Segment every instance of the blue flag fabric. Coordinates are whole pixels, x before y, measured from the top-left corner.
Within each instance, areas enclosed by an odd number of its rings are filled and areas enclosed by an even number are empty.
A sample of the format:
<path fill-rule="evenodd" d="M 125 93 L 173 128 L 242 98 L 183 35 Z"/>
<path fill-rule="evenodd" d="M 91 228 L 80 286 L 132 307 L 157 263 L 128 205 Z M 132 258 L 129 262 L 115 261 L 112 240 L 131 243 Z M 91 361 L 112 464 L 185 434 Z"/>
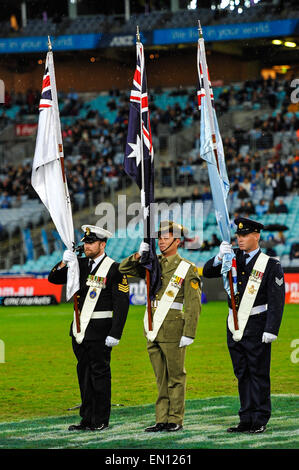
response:
<path fill-rule="evenodd" d="M 144 228 L 144 241 L 149 244 L 149 251 L 143 253 L 140 263 L 143 267 L 150 271 L 150 299 L 154 299 L 156 293 L 161 286 L 161 271 L 159 262 L 156 253 L 156 241 L 151 232 L 151 220 L 154 220 L 150 212 L 152 203 L 154 203 L 154 159 L 148 102 L 147 85 L 145 68 L 144 63 L 144 53 L 142 43 L 137 42 L 137 62 L 133 80 L 133 86 L 130 97 L 130 105 L 127 138 L 124 161 L 124 170 L 136 183 L 141 191 L 141 204 L 143 212 Z"/>
<path fill-rule="evenodd" d="M 230 186 L 225 163 L 225 159 L 223 146 L 214 105 L 213 93 L 207 67 L 205 60 L 204 45 L 203 39 L 199 39 L 198 44 L 198 72 L 199 76 L 198 105 L 200 112 L 200 155 L 207 163 L 209 178 L 216 218 L 222 240 L 231 243 L 230 220 L 227 205 L 227 197 L 229 192 Z M 232 261 L 235 255 L 232 253 L 223 255 L 222 268 L 221 273 L 223 277 L 224 287 L 230 297 L 231 293 L 227 274 L 232 268 Z M 233 280 L 234 294 L 237 290 L 236 276 L 234 276 Z M 205 69 L 207 73 L 206 81 L 203 76 Z M 208 82 L 208 89 L 203 85 Z M 208 93 L 210 97 L 210 103 L 207 99 Z M 216 162 L 215 150 L 218 158 Z"/>

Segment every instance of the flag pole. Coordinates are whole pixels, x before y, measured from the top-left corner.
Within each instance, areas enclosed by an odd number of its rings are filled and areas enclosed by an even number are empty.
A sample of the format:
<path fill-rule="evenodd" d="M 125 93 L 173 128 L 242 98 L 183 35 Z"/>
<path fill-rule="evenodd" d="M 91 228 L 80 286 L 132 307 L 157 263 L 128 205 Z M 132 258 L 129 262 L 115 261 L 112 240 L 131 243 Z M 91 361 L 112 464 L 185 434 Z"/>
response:
<path fill-rule="evenodd" d="M 145 182 L 144 167 L 143 144 L 143 134 L 142 103 L 142 95 L 143 73 L 143 68 L 142 63 L 144 63 L 144 56 L 142 56 L 142 60 L 140 62 L 141 85 L 140 96 L 140 136 L 141 144 L 140 148 L 141 158 L 141 206 L 143 209 L 144 233 L 144 235 L 148 235 L 148 228 L 146 223 L 145 225 Z M 150 294 L 150 273 L 149 269 L 146 269 L 146 275 L 147 297 L 148 326 L 150 332 L 152 330 L 152 314 Z M 136 33 L 136 38 L 137 48 L 141 46 L 140 41 L 140 36 L 139 27 L 137 24 Z M 144 241 L 149 237 L 144 236 Z"/>
<path fill-rule="evenodd" d="M 203 67 L 202 74 L 203 72 L 203 79 L 206 96 L 208 112 L 209 116 L 211 133 L 212 141 L 212 145 L 217 167 L 218 173 L 220 174 L 216 136 L 213 115 L 211 98 L 210 91 L 210 86 L 208 78 L 208 71 L 206 59 L 205 48 L 204 46 L 202 51 L 203 55 L 203 59 L 202 63 Z M 228 273 L 229 282 L 233 315 L 234 324 L 235 330 L 239 329 L 237 316 L 237 312 L 235 299 L 233 286 L 232 269 Z M 198 22 L 199 40 L 202 40 L 204 42 L 203 34 L 201 24 L 199 19 Z"/>
<path fill-rule="evenodd" d="M 59 158 L 63 182 L 64 186 L 65 196 L 68 203 L 70 205 L 70 198 L 67 187 L 67 182 L 65 173 L 64 160 L 63 149 L 63 145 L 59 143 L 61 136 L 57 136 L 58 138 L 58 151 L 60 156 Z M 56 89 L 56 85 L 55 74 L 53 73 L 51 80 L 53 86 L 52 88 L 52 92 L 54 96 L 52 96 L 53 100 L 53 103 L 55 103 L 55 115 L 57 120 L 57 124 L 59 124 L 59 130 L 60 128 L 60 122 L 57 118 L 58 104 Z M 76 327 L 78 334 L 81 330 L 80 325 L 79 313 L 78 302 L 77 292 L 73 296 L 74 303 L 75 319 L 76 323 Z M 48 35 L 48 52 L 51 53 L 52 59 L 53 61 L 53 54 L 51 41 Z M 72 250 L 75 251 L 75 242 Z"/>

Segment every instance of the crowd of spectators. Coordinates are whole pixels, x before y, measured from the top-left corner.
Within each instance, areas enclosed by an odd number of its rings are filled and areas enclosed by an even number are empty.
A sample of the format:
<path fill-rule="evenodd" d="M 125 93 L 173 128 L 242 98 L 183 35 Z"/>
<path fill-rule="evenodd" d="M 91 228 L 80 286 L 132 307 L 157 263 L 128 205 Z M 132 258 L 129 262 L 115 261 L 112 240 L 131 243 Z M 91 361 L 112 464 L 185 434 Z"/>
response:
<path fill-rule="evenodd" d="M 249 132 L 236 127 L 231 138 L 223 136 L 223 143 L 227 169 L 231 185 L 230 194 L 240 202 L 236 212 L 245 216 L 257 215 L 287 210 L 281 202 L 280 207 L 273 203 L 274 199 L 299 191 L 299 153 L 298 138 L 299 120 L 296 114 L 289 112 L 289 101 L 282 98 L 280 102 L 280 111 L 263 118 L 256 118 Z M 73 89 L 67 93 L 60 93 L 59 98 L 61 116 L 72 116 L 76 118 L 74 124 L 62 124 L 62 133 L 64 146 L 65 164 L 69 189 L 75 210 L 89 203 L 92 196 L 92 203 L 98 202 L 98 193 L 112 187 L 116 189 L 120 188 L 124 181 L 130 182 L 125 176 L 122 165 L 128 125 L 128 95 L 115 90 L 110 92 L 109 109 L 118 111 L 115 122 L 111 123 L 100 114 L 98 110 L 89 109 L 85 119 L 77 116 L 83 104 L 82 98 Z M 286 96 L 289 92 L 289 81 L 261 80 L 247 82 L 235 89 L 231 86 L 222 92 L 216 101 L 217 114 L 227 112 L 236 104 L 252 103 L 256 100 L 260 103 L 264 101 L 272 109 L 276 109 L 279 94 L 284 91 Z M 0 167 L 0 208 L 19 207 L 22 203 L 22 196 L 37 198 L 31 186 L 31 162 L 16 166 L 9 164 Z M 201 171 L 206 165 L 199 154 L 200 136 L 196 137 L 193 150 L 188 158 L 179 158 L 175 161 L 163 162 L 156 168 L 162 186 L 199 184 L 195 174 L 198 167 Z M 163 110 L 153 104 L 151 112 L 151 125 L 154 141 L 157 137 L 159 124 L 169 124 L 173 132 L 183 128 L 186 115 L 196 121 L 200 118 L 196 103 L 196 98 L 190 93 L 184 110 L 178 104 Z M 16 104 L 20 106 L 20 111 L 16 118 L 17 122 L 25 114 L 38 116 L 38 106 L 40 93 L 29 89 L 26 95 L 12 93 L 6 96 L 6 108 Z M 273 188 L 273 200 L 266 202 L 263 197 L 254 207 L 252 198 L 257 188 L 263 190 Z M 212 200 L 207 178 L 205 183 L 191 195 L 193 199 Z M 277 93 L 277 102 L 273 97 Z M 188 93 L 186 90 L 178 93 Z"/>

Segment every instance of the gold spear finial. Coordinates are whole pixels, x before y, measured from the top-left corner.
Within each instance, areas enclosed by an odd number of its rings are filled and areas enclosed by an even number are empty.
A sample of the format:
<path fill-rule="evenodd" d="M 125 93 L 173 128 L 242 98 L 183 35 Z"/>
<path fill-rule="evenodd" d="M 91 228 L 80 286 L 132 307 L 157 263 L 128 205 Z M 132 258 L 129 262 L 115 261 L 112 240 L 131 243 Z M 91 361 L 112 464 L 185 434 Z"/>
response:
<path fill-rule="evenodd" d="M 140 38 L 139 27 L 138 24 L 136 30 L 137 30 L 136 35 L 138 44 L 140 42 Z"/>

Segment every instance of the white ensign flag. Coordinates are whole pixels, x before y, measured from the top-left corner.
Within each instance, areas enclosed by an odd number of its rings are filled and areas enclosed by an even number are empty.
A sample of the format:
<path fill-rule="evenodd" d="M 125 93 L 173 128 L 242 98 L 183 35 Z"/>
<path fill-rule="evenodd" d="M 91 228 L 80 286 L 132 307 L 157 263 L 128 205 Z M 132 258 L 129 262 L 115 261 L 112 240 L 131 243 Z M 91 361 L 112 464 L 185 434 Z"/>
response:
<path fill-rule="evenodd" d="M 63 150 L 58 103 L 57 96 L 53 56 L 52 51 L 48 51 L 47 55 L 42 87 L 42 92 L 39 107 L 39 118 L 35 152 L 32 169 L 31 184 L 48 210 L 60 236 L 67 249 L 73 250 L 74 244 L 74 231 L 71 205 L 66 178 L 64 171 L 64 163 Z M 66 291 L 67 301 L 79 290 L 79 270 L 78 259 L 73 262 L 68 264 L 68 270 Z"/>

